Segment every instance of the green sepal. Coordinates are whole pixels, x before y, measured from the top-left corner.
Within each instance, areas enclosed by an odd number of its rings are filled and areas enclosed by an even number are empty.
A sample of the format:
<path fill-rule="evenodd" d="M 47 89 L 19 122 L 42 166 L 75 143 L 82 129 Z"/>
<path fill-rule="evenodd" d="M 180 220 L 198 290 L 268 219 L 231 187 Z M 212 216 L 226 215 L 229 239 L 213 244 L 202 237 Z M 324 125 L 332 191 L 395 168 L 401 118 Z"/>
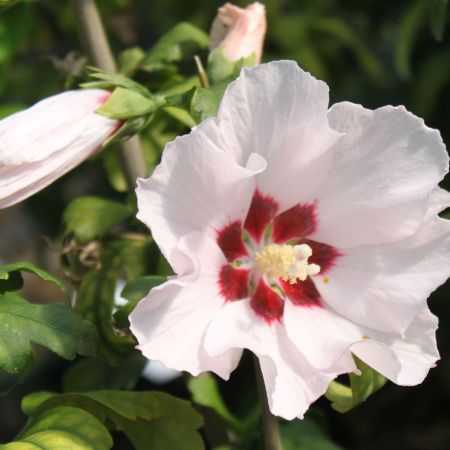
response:
<path fill-rule="evenodd" d="M 148 97 L 134 91 L 117 86 L 105 103 L 96 110 L 97 113 L 112 119 L 122 120 L 126 120 L 149 115 L 153 113 L 161 106 L 165 104 L 165 100 L 161 97 L 154 96 Z"/>
<path fill-rule="evenodd" d="M 230 82 L 239 76 L 240 71 L 244 67 L 251 67 L 255 65 L 255 53 L 244 58 L 234 61 L 229 60 L 225 55 L 223 50 L 220 46 L 210 52 L 208 57 L 207 70 L 208 78 L 211 84 L 215 84 L 224 81 Z"/>
<path fill-rule="evenodd" d="M 335 381 L 331 382 L 325 394 L 326 397 L 332 402 L 331 406 L 337 411 L 341 413 L 345 413 L 351 410 L 366 400 L 369 396 L 373 394 L 386 384 L 386 378 L 373 369 L 353 354 L 356 365 L 360 372 L 360 376 L 354 373 L 349 373 L 350 387 Z"/>

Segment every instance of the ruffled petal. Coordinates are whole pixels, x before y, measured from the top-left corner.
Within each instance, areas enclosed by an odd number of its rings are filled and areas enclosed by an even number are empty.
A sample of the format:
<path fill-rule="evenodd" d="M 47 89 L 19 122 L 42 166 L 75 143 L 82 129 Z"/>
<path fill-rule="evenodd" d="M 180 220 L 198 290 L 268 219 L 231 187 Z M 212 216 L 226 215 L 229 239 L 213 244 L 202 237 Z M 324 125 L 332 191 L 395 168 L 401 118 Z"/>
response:
<path fill-rule="evenodd" d="M 317 204 L 318 229 L 310 238 L 340 247 L 355 247 L 399 240 L 414 233 L 422 223 L 428 207 L 430 193 L 448 171 L 448 157 L 439 132 L 426 127 L 423 121 L 401 107 L 388 106 L 372 111 L 350 103 L 338 103 L 329 110 L 330 125 L 337 130 L 346 133 L 336 145 L 333 164 L 325 183 L 316 194 Z"/>
<path fill-rule="evenodd" d="M 28 109 L 12 115 L 0 121 L 0 208 L 10 206 L 28 197 L 47 186 L 93 154 L 101 145 L 120 125 L 118 121 L 111 120 L 94 112 L 108 97 L 109 93 L 101 90 L 81 90 L 67 92 L 47 98 Z"/>
<path fill-rule="evenodd" d="M 357 324 L 388 332 L 404 332 L 414 318 L 423 308 L 429 295 L 440 285 L 446 281 L 450 274 L 450 222 L 439 217 L 424 224 L 418 232 L 403 240 L 388 244 L 347 249 L 328 273 L 326 283 L 318 281 L 316 285 L 324 302 L 341 314 Z"/>
<path fill-rule="evenodd" d="M 297 348 L 308 360 L 312 365 L 318 369 L 326 369 L 333 365 L 343 357 L 343 356 L 354 343 L 363 340 L 366 334 L 366 330 L 354 324 L 328 308 L 296 305 L 290 301 L 286 301 L 285 306 L 283 320 L 288 336 Z"/>
<path fill-rule="evenodd" d="M 289 420 L 297 417 L 302 418 L 309 405 L 325 392 L 331 380 L 341 373 L 353 371 L 354 365 L 350 358 L 344 356 L 333 368 L 319 371 L 312 367 L 305 358 L 295 347 L 289 339 L 283 326 L 278 322 L 273 322 L 270 326 L 253 312 L 248 301 L 228 302 L 211 323 L 207 331 L 205 341 L 205 348 L 208 354 L 215 356 L 221 355 L 233 349 L 247 348 L 259 357 L 266 387 L 270 408 L 273 414 L 277 415 Z"/>
<path fill-rule="evenodd" d="M 328 86 L 302 70 L 293 61 L 276 61 L 250 69 L 243 69 L 238 79 L 227 88 L 219 109 L 218 118 L 224 150 L 232 154 L 241 165 L 245 165 L 247 159 L 252 152 L 260 154 L 267 160 L 268 166 L 266 171 L 258 176 L 258 185 L 262 194 L 272 196 L 281 204 L 280 213 L 296 204 L 311 200 L 312 194 L 322 182 L 327 174 L 332 155 L 328 150 L 341 135 L 329 127 L 327 118 L 328 100 Z"/>
<path fill-rule="evenodd" d="M 438 319 L 425 307 L 414 319 L 403 335 L 397 335 L 372 332 L 368 340 L 352 345 L 352 352 L 369 365 L 396 384 L 408 386 L 419 384 L 424 380 L 430 369 L 434 367 L 439 355 L 437 348 L 435 335 L 438 325 Z"/>
<path fill-rule="evenodd" d="M 224 304 L 218 281 L 218 271 L 226 261 L 222 253 L 213 241 L 204 238 L 198 233 L 193 233 L 180 240 L 179 250 L 193 260 L 194 272 L 186 276 L 173 279 L 155 288 L 139 303 L 130 316 L 130 328 L 138 341 L 138 347 L 147 358 L 159 361 L 169 368 L 187 371 L 194 375 L 204 371 L 211 371 L 226 379 L 239 361 L 242 351 L 233 349 L 217 357 L 211 357 L 205 352 L 203 343 L 205 332 L 211 321 Z"/>
<path fill-rule="evenodd" d="M 138 179 L 137 197 L 139 210 L 137 216 L 143 222 L 151 228 L 152 234 L 166 258 L 172 264 L 171 253 L 180 237 L 194 231 L 203 231 L 216 240 L 219 231 L 236 221 L 243 222 L 247 213 L 255 187 L 255 174 L 265 169 L 265 161 L 259 155 L 250 155 L 245 168 L 238 165 L 232 157 L 219 149 L 209 138 L 205 128 L 210 134 L 214 129 L 214 121 L 205 121 L 187 135 L 177 138 L 166 146 L 161 163 L 149 179 Z"/>

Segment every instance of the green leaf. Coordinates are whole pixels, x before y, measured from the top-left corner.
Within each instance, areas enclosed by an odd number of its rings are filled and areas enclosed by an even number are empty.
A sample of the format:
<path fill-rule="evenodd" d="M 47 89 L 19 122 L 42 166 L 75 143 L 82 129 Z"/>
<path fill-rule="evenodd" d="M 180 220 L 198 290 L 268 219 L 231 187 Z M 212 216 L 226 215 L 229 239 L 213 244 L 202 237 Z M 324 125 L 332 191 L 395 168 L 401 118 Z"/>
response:
<path fill-rule="evenodd" d="M 147 54 L 141 64 L 144 67 L 150 70 L 155 63 L 164 62 L 171 62 L 180 60 L 183 57 L 182 44 L 191 43 L 195 44 L 201 48 L 207 48 L 209 40 L 208 35 L 202 30 L 189 23 L 182 22 L 163 35 Z"/>
<path fill-rule="evenodd" d="M 167 277 L 161 276 L 147 276 L 138 278 L 127 283 L 120 295 L 129 301 L 114 313 L 114 318 L 116 326 L 120 328 L 128 328 L 129 324 L 128 317 L 139 301 L 145 297 L 149 293 L 152 288 L 164 283 L 167 279 Z"/>
<path fill-rule="evenodd" d="M 96 112 L 109 118 L 123 120 L 134 118 L 151 114 L 155 112 L 158 108 L 164 104 L 164 99 L 161 97 L 148 97 L 134 91 L 122 88 L 123 87 L 117 87 L 105 103 L 96 110 Z"/>
<path fill-rule="evenodd" d="M 112 389 L 121 390 L 123 389 L 128 390 L 134 389 L 148 361 L 139 352 L 134 352 L 115 367 L 100 357 L 96 357 L 85 359 L 70 367 L 65 373 L 63 379 L 63 391 L 68 392 L 86 392 L 96 390 Z"/>
<path fill-rule="evenodd" d="M 202 406 L 208 407 L 212 409 L 231 426 L 236 429 L 241 429 L 240 421 L 231 413 L 223 400 L 219 390 L 218 384 L 214 376 L 208 373 L 204 373 L 196 377 L 191 377 L 188 382 L 188 388 L 192 395 L 192 398 L 194 402 Z"/>
<path fill-rule="evenodd" d="M 97 391 L 87 393 L 53 394 L 39 393 L 26 396 L 22 403 L 22 408 L 25 413 L 32 416 L 62 405 L 82 408 L 94 416 L 103 423 L 112 422 L 116 428 L 124 432 L 137 450 L 157 449 L 162 450 L 204 450 L 203 444 L 197 430 L 202 424 L 201 416 L 186 401 L 178 399 L 167 394 L 158 392 Z"/>
<path fill-rule="evenodd" d="M 117 365 L 134 351 L 135 340 L 130 336 L 119 336 L 113 328 L 112 314 L 115 306 L 114 299 L 115 289 L 119 273 L 122 268 L 126 270 L 130 279 L 140 276 L 147 271 L 148 259 L 152 256 L 150 250 L 151 240 L 116 240 L 111 242 L 104 242 L 103 256 L 100 261 L 100 267 L 87 272 L 80 284 L 77 293 L 76 309 L 87 319 L 96 325 L 99 336 L 99 352 L 113 365 Z"/>
<path fill-rule="evenodd" d="M 420 28 L 423 23 L 425 14 L 428 7 L 428 0 L 418 0 L 412 2 L 401 23 L 398 37 L 396 42 L 394 55 L 396 68 L 401 78 L 405 80 L 409 79 L 411 75 L 410 60 L 417 34 Z"/>
<path fill-rule="evenodd" d="M 0 450 L 61 450 L 65 449 L 69 450 L 107 450 L 111 448 L 113 444 L 111 436 L 105 427 L 93 416 L 87 412 L 81 409 L 66 406 L 62 406 L 46 411 L 33 419 L 20 434 L 15 441 L 4 445 L 0 445 Z"/>
<path fill-rule="evenodd" d="M 90 196 L 79 197 L 69 204 L 63 215 L 63 221 L 65 229 L 64 234 L 66 237 L 69 233 L 73 233 L 75 238 L 79 243 L 83 244 L 102 237 L 115 226 L 131 216 L 132 212 L 131 208 L 127 205 L 98 197 Z"/>
<path fill-rule="evenodd" d="M 447 18 L 447 14 L 448 0 L 432 0 L 430 4 L 429 18 L 430 22 L 430 26 L 433 34 L 437 41 L 443 41 L 446 24 Z"/>
<path fill-rule="evenodd" d="M 0 294 L 6 291 L 17 290 L 21 288 L 23 283 L 21 281 L 20 272 L 28 272 L 36 275 L 46 281 L 49 281 L 55 284 L 64 294 L 68 296 L 67 290 L 63 282 L 54 276 L 44 270 L 39 268 L 33 264 L 25 261 L 13 263 L 4 265 L 0 265 Z"/>
<path fill-rule="evenodd" d="M 127 299 L 130 303 L 135 304 L 143 298 L 149 293 L 151 289 L 165 282 L 167 278 L 163 276 L 145 276 L 133 280 L 127 283 L 121 292 L 121 296 Z"/>
<path fill-rule="evenodd" d="M 88 356 L 95 354 L 96 342 L 96 336 L 94 327 L 68 306 L 61 304 L 36 305 L 30 303 L 15 293 L 7 293 L 0 296 L 0 368 L 9 373 L 18 373 L 27 367 L 33 357 L 31 343 L 41 345 L 49 349 L 65 359 L 72 359 L 78 354 Z"/>
<path fill-rule="evenodd" d="M 137 47 L 133 47 L 125 50 L 120 53 L 118 59 L 119 64 L 120 72 L 127 76 L 132 75 L 138 68 L 145 56 L 145 52 L 141 48 Z"/>
<path fill-rule="evenodd" d="M 331 382 L 325 395 L 332 402 L 331 406 L 337 411 L 343 413 L 347 412 L 354 408 L 366 400 L 371 395 L 380 389 L 387 382 L 386 378 L 370 367 L 354 355 L 353 355 L 356 365 L 362 374 L 358 375 L 351 373 L 349 374 L 350 382 L 350 387 L 344 385 L 335 381 Z"/>
<path fill-rule="evenodd" d="M 283 448 L 283 450 L 341 450 L 341 448 L 330 440 L 319 426 L 312 420 L 308 418 L 301 420 L 296 420 L 289 422 L 280 424 L 280 432 Z"/>

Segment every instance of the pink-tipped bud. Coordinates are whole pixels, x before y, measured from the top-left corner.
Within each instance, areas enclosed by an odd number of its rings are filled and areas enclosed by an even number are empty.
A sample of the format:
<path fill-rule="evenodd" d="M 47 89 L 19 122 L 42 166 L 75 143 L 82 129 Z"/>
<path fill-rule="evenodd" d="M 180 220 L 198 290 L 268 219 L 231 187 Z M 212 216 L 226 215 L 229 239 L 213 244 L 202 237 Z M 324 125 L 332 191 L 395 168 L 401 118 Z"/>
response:
<path fill-rule="evenodd" d="M 100 115 L 95 112 L 109 97 L 109 92 L 95 89 L 89 90 L 69 91 L 45 99 L 30 108 L 12 115 L 0 121 L 0 209 L 17 203 L 47 186 L 96 152 L 105 140 L 115 132 L 120 123 Z"/>
<path fill-rule="evenodd" d="M 220 8 L 216 17 L 213 22 L 210 33 L 210 50 L 220 47 L 222 48 L 226 57 L 233 62 L 249 56 L 255 53 L 255 64 L 260 64 L 262 56 L 263 45 L 266 29 L 266 21 L 265 6 L 260 3 L 255 2 L 245 8 L 241 8 L 231 4 L 227 3 Z"/>

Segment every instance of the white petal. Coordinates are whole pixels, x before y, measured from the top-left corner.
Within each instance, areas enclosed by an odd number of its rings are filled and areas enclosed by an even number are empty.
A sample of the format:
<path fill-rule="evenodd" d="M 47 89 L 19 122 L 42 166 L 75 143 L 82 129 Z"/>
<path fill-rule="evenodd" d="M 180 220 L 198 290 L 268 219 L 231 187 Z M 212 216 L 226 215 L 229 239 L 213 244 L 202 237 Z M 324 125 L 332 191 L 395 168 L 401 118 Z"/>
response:
<path fill-rule="evenodd" d="M 167 367 L 178 370 L 184 370 L 196 375 L 204 371 L 211 371 L 226 379 L 237 364 L 241 355 L 241 350 L 232 350 L 217 357 L 210 357 L 204 350 L 203 343 L 205 331 L 210 322 L 223 305 L 223 299 L 219 294 L 218 273 L 220 266 L 226 262 L 221 251 L 211 240 L 205 239 L 198 233 L 194 233 L 181 239 L 181 248 L 194 262 L 195 272 L 190 275 L 173 279 L 155 288 L 139 303 L 130 316 L 130 328 L 139 343 L 138 347 L 147 358 L 159 361 Z"/>
<path fill-rule="evenodd" d="M 365 329 L 354 324 L 328 308 L 316 307 L 306 307 L 295 305 L 290 301 L 286 300 L 284 308 L 284 312 L 283 319 L 288 336 L 297 348 L 308 360 L 313 366 L 319 369 L 328 368 L 340 360 L 343 356 L 354 343 L 360 341 L 366 333 Z"/>
<path fill-rule="evenodd" d="M 108 92 L 100 90 L 81 90 L 67 92 L 47 98 L 26 110 L 15 114 L 0 121 L 0 208 L 12 205 L 26 198 L 45 187 L 92 155 L 106 139 L 118 128 L 118 123 L 94 112 L 106 100 Z"/>
<path fill-rule="evenodd" d="M 344 255 L 337 260 L 335 266 L 327 273 L 328 283 L 316 282 L 316 286 L 325 302 L 341 314 L 358 324 L 384 331 L 404 332 L 414 317 L 424 308 L 426 300 L 433 290 L 446 281 L 450 273 L 450 222 L 440 218 L 436 218 L 425 223 L 417 233 L 405 239 L 389 244 L 346 249 Z"/>
<path fill-rule="evenodd" d="M 325 392 L 331 380 L 341 373 L 355 370 L 353 363 L 349 358 L 340 361 L 332 368 L 325 370 L 317 370 L 311 366 L 305 358 L 295 347 L 289 339 L 283 326 L 277 323 L 270 326 L 254 314 L 249 305 L 248 301 L 244 300 L 226 304 L 213 320 L 208 328 L 205 340 L 205 349 L 211 355 L 217 356 L 234 349 L 247 348 L 258 356 L 262 369 L 270 407 L 272 413 L 290 420 L 296 417 L 302 418 L 309 405 Z"/>
<path fill-rule="evenodd" d="M 267 170 L 258 176 L 258 185 L 263 194 L 270 194 L 281 203 L 281 211 L 287 209 L 297 203 L 310 200 L 315 189 L 320 185 L 327 173 L 332 154 L 328 151 L 340 135 L 329 127 L 327 118 L 328 98 L 328 86 L 323 82 L 317 80 L 302 70 L 293 61 L 276 61 L 250 69 L 243 69 L 238 79 L 229 85 L 225 93 L 219 109 L 218 117 L 222 135 L 220 144 L 223 149 L 233 155 L 241 165 L 245 165 L 250 153 L 258 153 L 266 159 L 268 164 Z"/>
<path fill-rule="evenodd" d="M 352 103 L 338 103 L 329 110 L 330 124 L 339 131 L 348 133 L 335 145 L 335 155 L 329 177 L 316 195 L 319 201 L 317 205 L 318 229 L 312 238 L 341 248 L 381 243 L 401 239 L 415 232 L 422 222 L 428 207 L 430 193 L 448 171 L 448 157 L 439 132 L 426 127 L 423 121 L 400 107 L 384 107 L 372 112 Z"/>
<path fill-rule="evenodd" d="M 436 344 L 435 334 L 438 324 L 438 319 L 425 307 L 410 325 L 403 336 L 373 332 L 369 340 L 355 344 L 351 351 L 369 365 L 395 383 L 408 386 L 422 383 L 430 368 L 434 367 L 439 355 Z"/>
<path fill-rule="evenodd" d="M 179 238 L 184 235 L 193 231 L 206 231 L 213 239 L 218 230 L 232 221 L 245 219 L 255 187 L 255 174 L 265 169 L 265 161 L 257 155 L 249 155 L 247 168 L 239 166 L 231 156 L 219 150 L 211 140 L 217 130 L 214 120 L 209 120 L 194 128 L 189 135 L 179 137 L 165 147 L 161 163 L 149 179 L 139 179 L 137 191 L 139 211 L 137 217 L 150 227 L 155 240 L 171 265 L 171 253 Z"/>

